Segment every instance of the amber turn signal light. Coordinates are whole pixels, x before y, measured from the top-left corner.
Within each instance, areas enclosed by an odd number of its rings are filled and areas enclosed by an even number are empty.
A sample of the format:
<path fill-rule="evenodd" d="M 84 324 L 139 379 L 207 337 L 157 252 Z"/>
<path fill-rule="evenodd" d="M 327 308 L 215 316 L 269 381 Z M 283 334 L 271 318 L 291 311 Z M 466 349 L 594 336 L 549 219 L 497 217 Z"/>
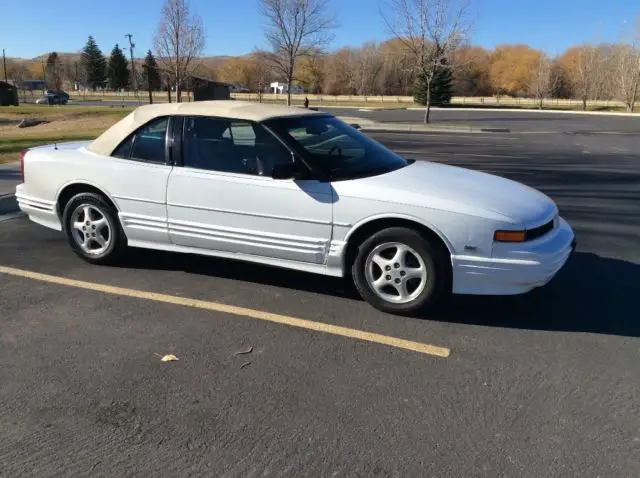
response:
<path fill-rule="evenodd" d="M 526 231 L 496 231 L 494 237 L 495 241 L 500 242 L 524 242 L 526 239 Z"/>

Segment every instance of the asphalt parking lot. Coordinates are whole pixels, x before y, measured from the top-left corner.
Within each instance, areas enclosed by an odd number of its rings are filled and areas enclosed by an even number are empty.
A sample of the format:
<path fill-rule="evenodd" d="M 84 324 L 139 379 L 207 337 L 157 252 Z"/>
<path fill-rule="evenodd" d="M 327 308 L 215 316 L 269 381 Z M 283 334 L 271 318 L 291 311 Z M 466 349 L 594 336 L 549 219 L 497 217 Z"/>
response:
<path fill-rule="evenodd" d="M 631 134 L 636 120 L 621 120 L 614 134 L 598 134 L 608 126 L 566 118 L 580 128 L 559 128 L 555 133 L 467 134 L 371 134 L 407 157 L 440 161 L 503 175 L 541 189 L 555 200 L 577 233 L 579 247 L 571 262 L 547 287 L 524 296 L 505 298 L 455 297 L 427 318 L 400 318 L 379 313 L 354 296 L 353 289 L 336 280 L 227 261 L 139 250 L 120 267 L 91 267 L 73 256 L 61 235 L 18 218 L 0 222 L 0 450 L 1 475 L 10 476 L 155 476 L 583 476 L 632 477 L 640 475 L 640 326 L 637 297 L 640 287 L 640 135 Z M 418 351 L 398 346 L 397 338 L 424 346 Z M 164 354 L 176 354 L 177 362 L 161 362 Z M 24 270 L 48 275 L 24 277 Z"/>

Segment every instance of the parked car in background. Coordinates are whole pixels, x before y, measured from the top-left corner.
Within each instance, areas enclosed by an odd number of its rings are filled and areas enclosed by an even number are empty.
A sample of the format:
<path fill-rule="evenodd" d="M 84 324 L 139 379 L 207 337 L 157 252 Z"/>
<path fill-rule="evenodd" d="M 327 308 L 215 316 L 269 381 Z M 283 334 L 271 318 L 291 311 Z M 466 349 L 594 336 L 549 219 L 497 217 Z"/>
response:
<path fill-rule="evenodd" d="M 240 85 L 237 85 L 233 84 L 235 85 L 230 85 L 229 89 L 231 93 L 250 93 L 251 91 L 250 89 L 244 86 Z"/>
<path fill-rule="evenodd" d="M 34 222 L 65 233 L 71 249 L 88 263 L 101 264 L 117 261 L 129 246 L 221 257 L 352 279 L 363 298 L 382 311 L 405 314 L 429 308 L 447 293 L 505 295 L 523 293 L 548 283 L 564 265 L 575 248 L 575 235 L 550 198 L 527 186 L 497 176 L 433 162 L 405 159 L 332 115 L 302 108 L 234 101 L 208 101 L 141 106 L 91 142 L 34 147 L 21 155 L 23 178 L 15 193 L 19 206 Z"/>
<path fill-rule="evenodd" d="M 47 104 L 51 105 L 60 104 L 67 104 L 69 100 L 69 94 L 63 91 L 57 92 L 52 91 L 54 90 L 47 90 L 44 96 L 36 100 L 36 104 Z"/>

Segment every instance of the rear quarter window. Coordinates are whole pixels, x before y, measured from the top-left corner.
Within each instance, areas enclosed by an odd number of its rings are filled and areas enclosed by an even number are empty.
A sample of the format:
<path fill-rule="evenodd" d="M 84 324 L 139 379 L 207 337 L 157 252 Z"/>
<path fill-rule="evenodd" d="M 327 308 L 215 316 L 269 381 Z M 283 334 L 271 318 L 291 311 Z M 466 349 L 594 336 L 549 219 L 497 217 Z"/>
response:
<path fill-rule="evenodd" d="M 112 154 L 113 157 L 165 164 L 166 160 L 165 155 L 166 133 L 168 125 L 168 118 L 164 117 L 152 121 L 143 126 L 125 140 L 116 148 Z"/>

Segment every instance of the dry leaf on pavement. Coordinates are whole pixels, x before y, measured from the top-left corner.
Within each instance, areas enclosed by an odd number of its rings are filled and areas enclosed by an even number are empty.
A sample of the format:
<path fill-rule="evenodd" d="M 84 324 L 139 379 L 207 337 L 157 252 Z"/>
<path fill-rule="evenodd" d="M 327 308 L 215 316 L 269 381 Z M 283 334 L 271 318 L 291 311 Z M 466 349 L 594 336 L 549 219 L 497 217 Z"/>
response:
<path fill-rule="evenodd" d="M 155 355 L 156 355 L 160 357 L 162 362 L 176 361 L 180 360 L 174 355 L 170 354 L 162 356 L 161 355 L 156 353 Z"/>

